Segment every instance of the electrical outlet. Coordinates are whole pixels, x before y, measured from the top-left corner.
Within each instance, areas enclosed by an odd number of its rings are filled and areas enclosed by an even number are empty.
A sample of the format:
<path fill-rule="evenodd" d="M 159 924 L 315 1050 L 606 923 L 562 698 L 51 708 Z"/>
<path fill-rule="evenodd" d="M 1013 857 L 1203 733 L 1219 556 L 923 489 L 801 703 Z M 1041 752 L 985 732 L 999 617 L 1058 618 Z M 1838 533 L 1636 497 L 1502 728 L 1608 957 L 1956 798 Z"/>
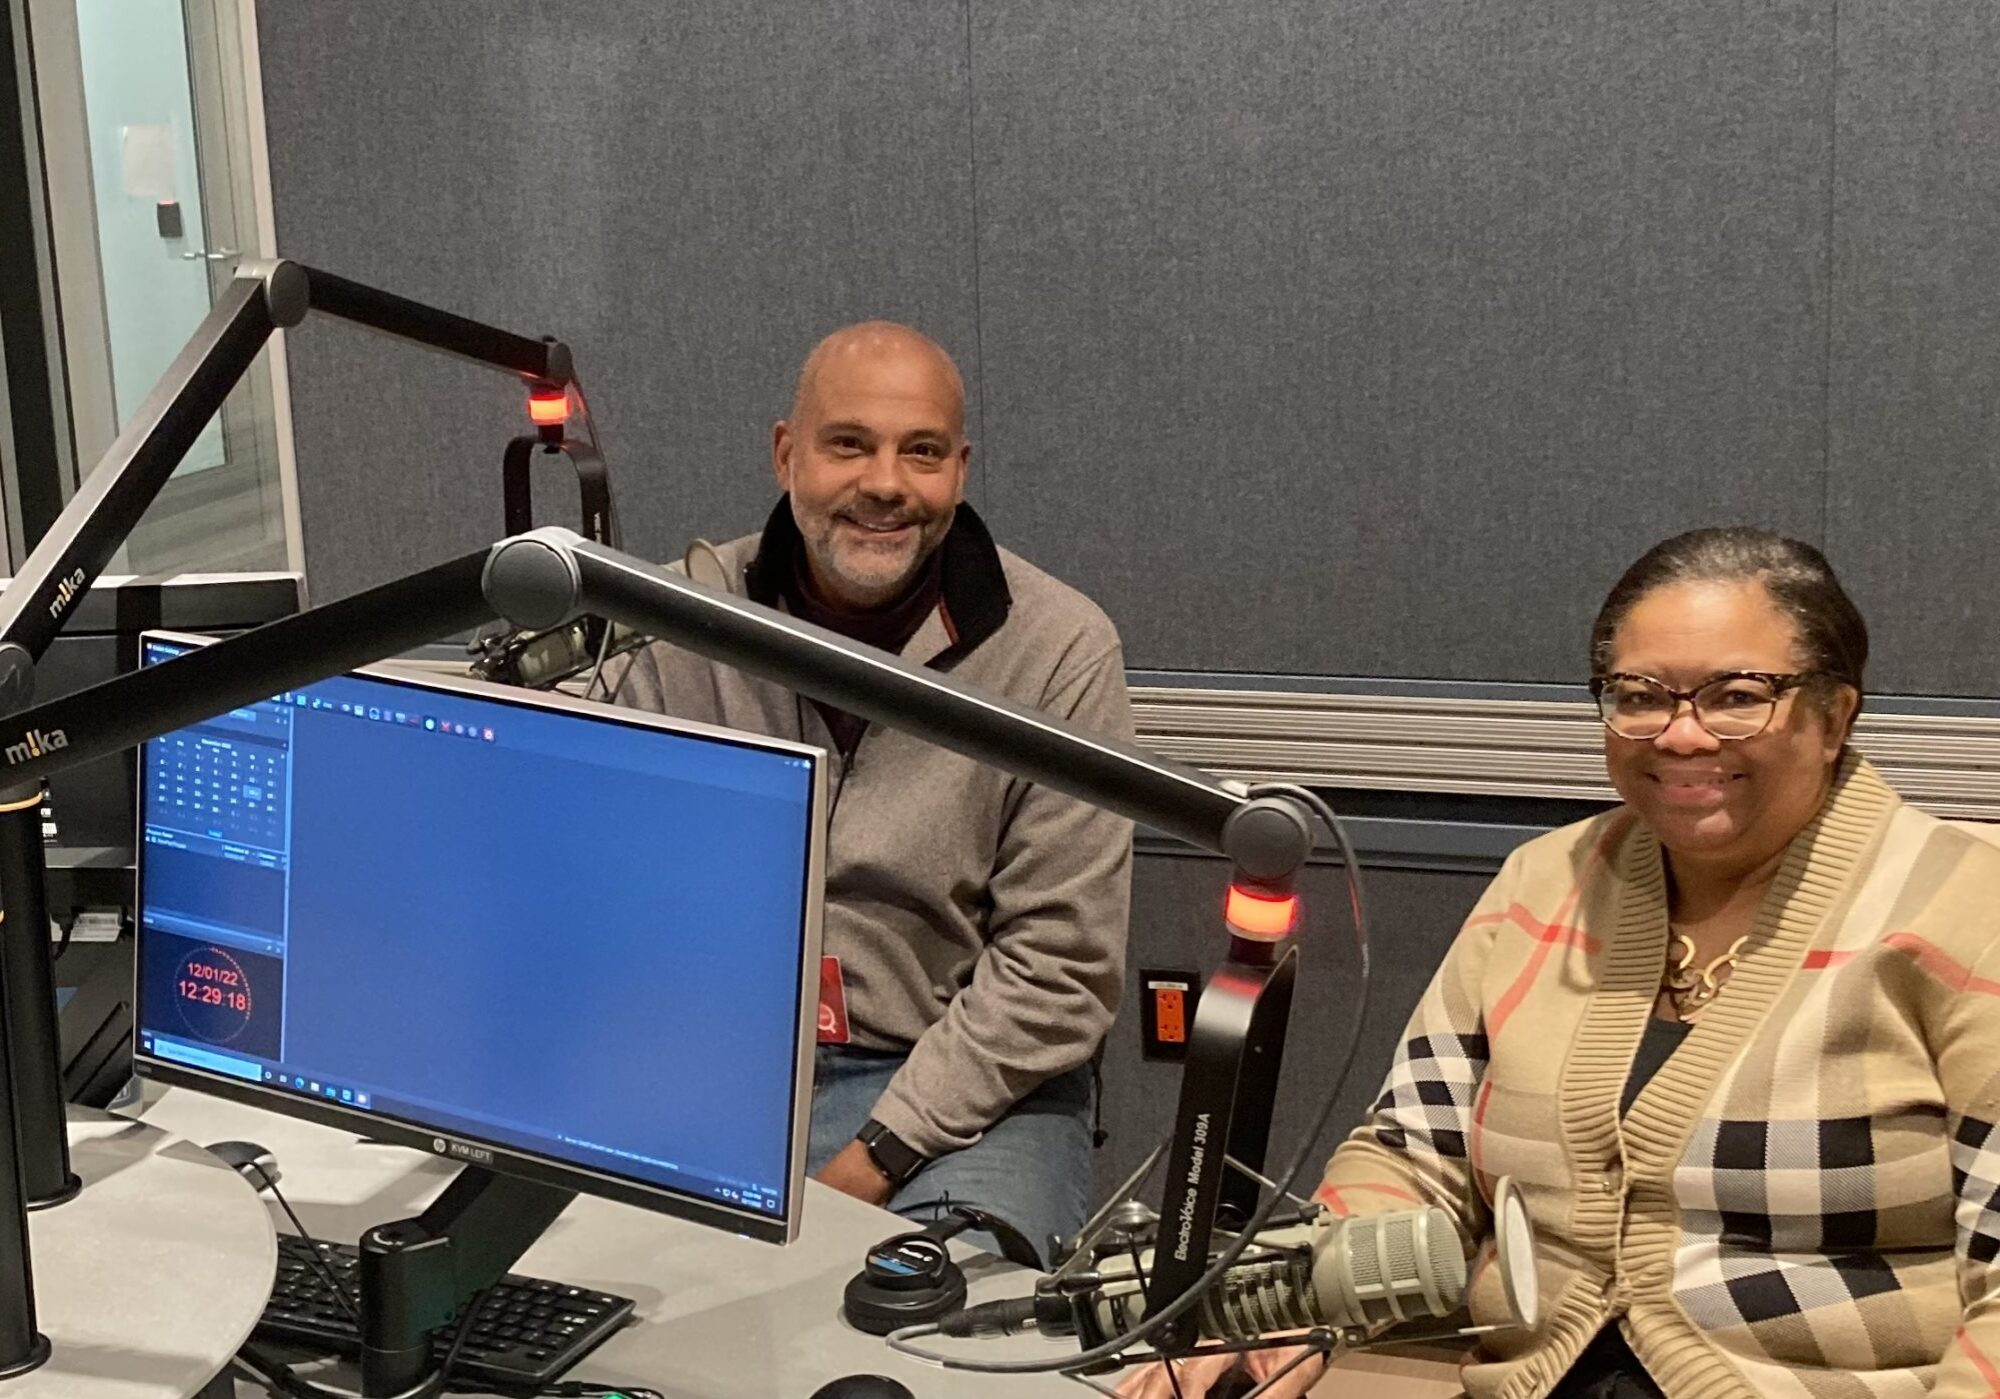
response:
<path fill-rule="evenodd" d="M 1144 1058 L 1158 1060 L 1179 1060 L 1185 1057 L 1201 985 L 1198 973 L 1169 970 L 1140 970 L 1141 989 L 1142 1051 Z"/>

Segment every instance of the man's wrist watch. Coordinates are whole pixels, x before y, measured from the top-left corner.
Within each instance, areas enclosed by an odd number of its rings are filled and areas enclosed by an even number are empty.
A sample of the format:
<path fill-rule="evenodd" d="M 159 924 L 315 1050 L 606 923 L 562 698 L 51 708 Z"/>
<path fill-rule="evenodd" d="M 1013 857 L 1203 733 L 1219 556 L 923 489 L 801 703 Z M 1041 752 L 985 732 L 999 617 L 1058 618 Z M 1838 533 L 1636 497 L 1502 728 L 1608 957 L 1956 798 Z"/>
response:
<path fill-rule="evenodd" d="M 861 1142 L 875 1165 L 888 1179 L 892 1185 L 899 1187 L 905 1184 L 928 1163 L 926 1158 L 909 1146 L 887 1127 L 871 1117 L 857 1133 L 857 1140 Z"/>

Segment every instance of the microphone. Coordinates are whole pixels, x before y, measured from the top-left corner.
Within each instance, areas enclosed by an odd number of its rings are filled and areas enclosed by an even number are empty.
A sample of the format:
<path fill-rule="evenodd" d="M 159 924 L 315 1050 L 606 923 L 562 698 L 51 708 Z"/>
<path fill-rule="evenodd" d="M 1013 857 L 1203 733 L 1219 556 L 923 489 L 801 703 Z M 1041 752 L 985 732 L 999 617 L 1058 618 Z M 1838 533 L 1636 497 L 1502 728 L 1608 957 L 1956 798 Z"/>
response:
<path fill-rule="evenodd" d="M 1448 1316 L 1459 1308 L 1466 1287 L 1467 1269 L 1460 1237 L 1445 1210 L 1422 1208 L 1362 1217 L 1321 1216 L 1312 1223 L 1261 1233 L 1245 1255 L 1205 1294 L 1195 1308 L 1200 1334 L 1206 1339 L 1241 1342 L 1284 1331 L 1328 1327 L 1353 1342 L 1382 1325 Z M 1137 1259 L 1112 1257 L 1098 1263 L 1100 1286 L 1078 1300 L 1079 1331 L 1096 1330 L 1105 1338 L 1126 1332 L 1145 1319 L 1147 1301 L 1139 1276 L 1152 1262 L 1150 1251 Z"/>
<path fill-rule="evenodd" d="M 1447 1317 L 1459 1310 L 1469 1278 L 1461 1239 L 1447 1212 L 1430 1206 L 1366 1217 L 1337 1217 L 1323 1211 L 1310 1221 L 1261 1231 L 1235 1264 L 1194 1305 L 1198 1332 L 1204 1339 L 1245 1345 L 1277 1333 L 1321 1329 L 1335 1333 L 1335 1348 L 1364 1346 L 1384 1327 Z M 935 1329 L 952 1337 L 1000 1335 L 1033 1328 L 1047 1335 L 1076 1335 L 1086 1350 L 1136 1329 L 1148 1314 L 1143 1278 L 1150 1272 L 1153 1250 L 1119 1253 L 1114 1246 L 1102 1250 L 1092 1272 L 1043 1278 L 1034 1296 L 984 1303 L 942 1318 Z M 1534 1237 L 1525 1203 L 1511 1178 L 1501 1177 L 1493 1186 L 1493 1259 L 1506 1311 L 1504 1321 L 1453 1329 L 1456 1336 L 1535 1327 L 1539 1309 Z"/>
<path fill-rule="evenodd" d="M 1339 1346 L 1364 1346 L 1379 1328 L 1447 1317 L 1459 1310 L 1469 1279 L 1463 1244 L 1448 1212 L 1430 1206 L 1364 1217 L 1339 1217 L 1323 1212 L 1310 1222 L 1264 1231 L 1195 1306 L 1198 1330 L 1205 1339 L 1244 1344 L 1274 1333 L 1322 1328 L 1335 1332 Z M 1534 1236 L 1526 1205 L 1513 1179 L 1501 1176 L 1494 1184 L 1492 1202 L 1493 1263 L 1507 1316 L 1492 1325 L 1460 1328 L 1456 1334 L 1534 1328 L 1539 1310 Z M 1140 1276 L 1151 1268 L 1150 1251 L 1137 1256 L 1106 1256 L 1097 1265 L 1098 1286 L 1070 1299 L 1075 1329 L 1087 1348 L 1129 1331 L 1145 1318 L 1147 1301 Z M 1036 1317 L 1048 1331 L 1046 1310 Z"/>

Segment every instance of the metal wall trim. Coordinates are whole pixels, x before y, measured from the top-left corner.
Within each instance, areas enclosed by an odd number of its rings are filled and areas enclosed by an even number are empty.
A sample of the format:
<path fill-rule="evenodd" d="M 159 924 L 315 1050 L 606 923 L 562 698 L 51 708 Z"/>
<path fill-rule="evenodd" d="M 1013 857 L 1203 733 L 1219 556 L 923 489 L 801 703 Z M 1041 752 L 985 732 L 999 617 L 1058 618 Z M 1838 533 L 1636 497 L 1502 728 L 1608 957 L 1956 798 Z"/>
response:
<path fill-rule="evenodd" d="M 1226 778 L 1419 793 L 1546 798 L 1594 802 L 1615 801 L 1602 761 L 1603 731 L 1588 700 L 1455 698 L 1434 695 L 1258 690 L 1136 684 L 1132 691 L 1138 738 L 1148 748 Z M 1853 740 L 1907 801 L 1947 819 L 2000 820 L 2000 715 L 1897 712 L 1894 699 L 1870 700 Z"/>

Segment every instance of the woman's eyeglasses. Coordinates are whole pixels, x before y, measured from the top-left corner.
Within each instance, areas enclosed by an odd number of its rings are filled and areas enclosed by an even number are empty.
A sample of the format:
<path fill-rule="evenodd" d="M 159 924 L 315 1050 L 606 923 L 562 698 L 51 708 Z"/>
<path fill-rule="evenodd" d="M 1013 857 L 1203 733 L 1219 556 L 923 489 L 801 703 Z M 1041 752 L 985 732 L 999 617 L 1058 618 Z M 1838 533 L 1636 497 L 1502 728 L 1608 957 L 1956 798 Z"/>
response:
<path fill-rule="evenodd" d="M 1643 741 L 1657 738 L 1672 725 L 1683 702 L 1690 704 L 1697 723 L 1713 737 L 1727 742 L 1755 737 L 1767 728 L 1783 695 L 1813 679 L 1819 672 L 1782 673 L 1734 671 L 1716 675 L 1692 690 L 1677 690 L 1652 677 L 1629 673 L 1612 673 L 1592 678 L 1589 687 L 1606 728 L 1621 738 Z"/>

